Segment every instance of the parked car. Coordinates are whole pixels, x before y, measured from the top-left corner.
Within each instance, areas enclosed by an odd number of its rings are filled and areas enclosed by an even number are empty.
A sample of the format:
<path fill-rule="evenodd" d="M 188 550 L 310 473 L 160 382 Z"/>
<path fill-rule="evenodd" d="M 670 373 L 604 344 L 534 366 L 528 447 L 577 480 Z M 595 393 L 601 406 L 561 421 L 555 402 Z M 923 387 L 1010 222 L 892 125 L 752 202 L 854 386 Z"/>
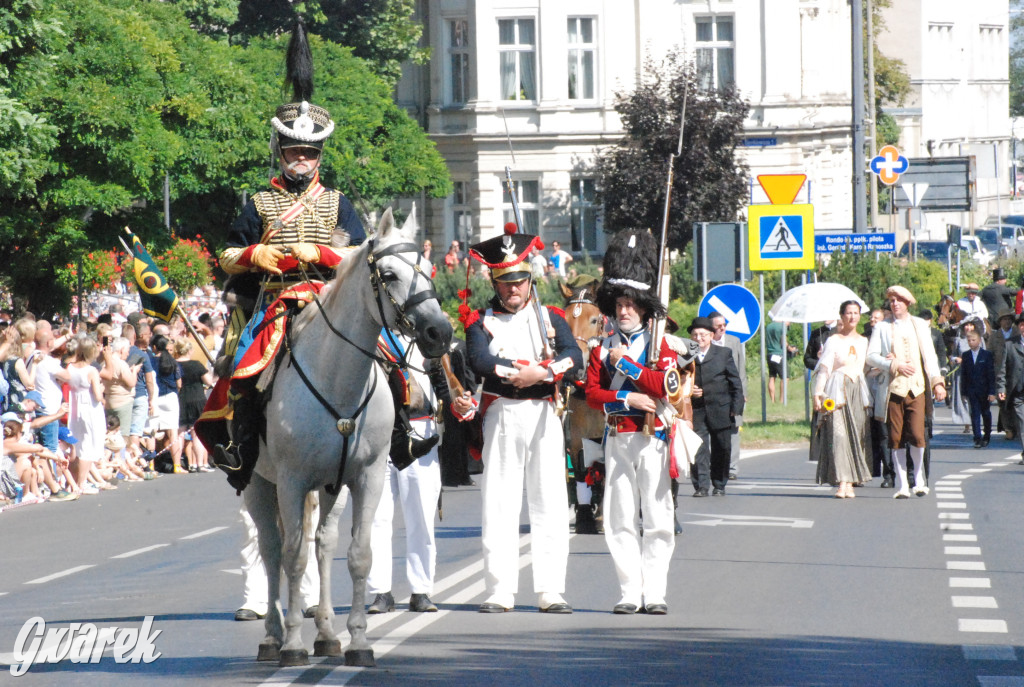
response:
<path fill-rule="evenodd" d="M 919 240 L 915 242 L 917 258 L 947 263 L 947 256 L 955 262 L 955 255 L 950 252 L 950 244 L 943 240 Z M 994 255 L 983 248 L 976 237 L 963 236 L 961 242 L 962 258 L 972 259 L 982 265 L 987 266 L 995 259 Z M 897 253 L 897 257 L 909 257 L 909 242 L 905 242 Z"/>
<path fill-rule="evenodd" d="M 1001 224 L 983 225 L 987 229 L 994 229 L 999 231 L 1001 243 L 1005 245 L 1007 249 L 1007 257 L 1012 257 L 1017 258 L 1024 257 L 1024 225 L 1010 224 Z"/>
<path fill-rule="evenodd" d="M 1010 257 L 1012 253 L 1010 249 L 1002 239 L 999 230 L 993 227 L 984 227 L 975 229 L 974 235 L 986 251 L 994 256 L 994 259 L 1005 258 Z"/>
<path fill-rule="evenodd" d="M 985 223 L 987 225 L 1012 224 L 1024 226 L 1024 215 L 1006 215 L 1001 217 L 993 216 L 989 216 Z"/>

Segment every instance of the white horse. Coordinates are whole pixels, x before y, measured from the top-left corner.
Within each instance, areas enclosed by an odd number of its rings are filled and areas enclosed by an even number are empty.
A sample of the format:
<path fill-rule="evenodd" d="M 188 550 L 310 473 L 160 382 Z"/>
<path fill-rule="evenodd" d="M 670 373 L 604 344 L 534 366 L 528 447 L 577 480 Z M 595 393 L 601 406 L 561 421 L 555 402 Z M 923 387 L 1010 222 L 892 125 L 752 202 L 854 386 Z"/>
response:
<path fill-rule="evenodd" d="M 333 628 L 333 610 L 330 590 L 331 564 L 338 539 L 338 521 L 347 499 L 339 483 L 351 494 L 354 510 L 348 565 L 354 589 L 347 626 L 352 641 L 345 651 L 346 665 L 374 666 L 373 652 L 366 637 L 366 581 L 371 562 L 369 537 L 373 516 L 381 495 L 394 418 L 392 396 L 374 355 L 382 325 L 414 338 L 425 356 L 438 357 L 447 351 L 453 333 L 432 288 L 429 263 L 421 257 L 413 235 L 415 214 L 398 230 L 388 208 L 375 233 L 341 263 L 336 279 L 321 292 L 320 303 L 309 303 L 290 325 L 288 352 L 280 364 L 267 409 L 267 434 L 253 478 L 243 497 L 258 529 L 260 550 L 269 580 L 269 603 L 265 624 L 267 635 L 259 647 L 258 660 L 279 660 L 282 666 L 308 664 L 308 652 L 303 648 L 300 632 L 303 616 L 299 587 L 307 558 L 302 508 L 308 492 L 318 491 L 321 512 L 315 536 L 320 588 L 314 656 L 341 656 L 341 644 Z M 289 582 L 288 613 L 283 627 L 279 595 L 282 563 Z"/>

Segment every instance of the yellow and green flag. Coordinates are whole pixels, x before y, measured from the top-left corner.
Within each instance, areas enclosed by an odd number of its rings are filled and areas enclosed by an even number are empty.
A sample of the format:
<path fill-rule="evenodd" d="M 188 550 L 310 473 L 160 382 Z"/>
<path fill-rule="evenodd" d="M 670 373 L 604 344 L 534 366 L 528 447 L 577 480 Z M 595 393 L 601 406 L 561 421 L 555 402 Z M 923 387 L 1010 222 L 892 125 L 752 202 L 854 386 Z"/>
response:
<path fill-rule="evenodd" d="M 131 240 L 131 252 L 133 256 L 133 271 L 135 280 L 138 287 L 143 311 L 147 314 L 169 322 L 177 309 L 179 304 L 178 297 L 170 287 L 164 276 L 162 271 L 150 255 L 141 240 L 126 227 L 125 230 Z"/>

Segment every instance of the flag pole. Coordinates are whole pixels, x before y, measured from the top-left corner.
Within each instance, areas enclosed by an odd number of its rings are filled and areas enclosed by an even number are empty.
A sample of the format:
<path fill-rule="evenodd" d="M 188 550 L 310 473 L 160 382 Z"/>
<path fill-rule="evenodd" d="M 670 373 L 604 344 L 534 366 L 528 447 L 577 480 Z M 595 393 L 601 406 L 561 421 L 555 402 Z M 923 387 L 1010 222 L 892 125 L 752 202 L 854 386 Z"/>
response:
<path fill-rule="evenodd" d="M 204 340 L 199 335 L 197 331 L 189 320 L 179 301 L 177 305 L 176 313 L 181 316 L 188 331 L 198 344 L 201 350 L 211 365 L 215 365 L 215 360 L 213 356 L 206 346 Z"/>

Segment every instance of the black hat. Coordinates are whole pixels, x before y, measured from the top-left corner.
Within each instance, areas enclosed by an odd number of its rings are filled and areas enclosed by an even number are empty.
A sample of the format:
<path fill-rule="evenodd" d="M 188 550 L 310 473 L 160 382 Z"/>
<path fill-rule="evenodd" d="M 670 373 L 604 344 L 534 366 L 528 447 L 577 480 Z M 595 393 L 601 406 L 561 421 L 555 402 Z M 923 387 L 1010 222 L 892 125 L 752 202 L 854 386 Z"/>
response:
<path fill-rule="evenodd" d="M 312 147 L 321 150 L 324 142 L 333 132 L 335 125 L 326 109 L 309 103 L 313 92 L 313 71 L 312 56 L 303 22 L 298 20 L 294 29 L 288 46 L 287 63 L 287 82 L 292 85 L 294 101 L 278 107 L 271 121 L 273 132 L 272 146 L 278 155 L 282 149 L 293 147 Z"/>
<path fill-rule="evenodd" d="M 992 273 L 992 277 L 993 281 L 997 281 L 1007 279 L 1007 276 L 1004 270 L 1000 267 L 996 267 Z"/>
<path fill-rule="evenodd" d="M 712 319 L 705 317 L 695 317 L 692 321 L 687 330 L 690 334 L 696 329 L 704 329 L 710 332 L 714 333 L 714 325 Z"/>
<path fill-rule="evenodd" d="M 995 319 L 997 323 L 1004 318 L 1016 318 L 1016 313 L 1012 309 L 1005 307 L 998 309 L 997 314 Z"/>
<path fill-rule="evenodd" d="M 603 280 L 597 292 L 595 301 L 602 313 L 609 317 L 616 317 L 616 300 L 621 297 L 629 298 L 650 317 L 663 317 L 667 312 L 657 294 L 658 258 L 658 246 L 653 236 L 647 230 L 623 230 L 613 236 L 604 257 L 603 264 Z"/>
<path fill-rule="evenodd" d="M 924 308 L 919 311 L 919 317 L 926 320 L 931 320 L 933 317 L 931 310 L 928 308 Z"/>
<path fill-rule="evenodd" d="M 544 245 L 538 236 L 522 233 L 515 233 L 517 228 L 516 223 L 510 222 L 505 225 L 503 235 L 494 237 L 470 247 L 470 256 L 489 267 L 492 280 L 506 282 L 515 282 L 530 278 L 532 274 L 527 259 L 532 249 L 544 250 Z"/>

